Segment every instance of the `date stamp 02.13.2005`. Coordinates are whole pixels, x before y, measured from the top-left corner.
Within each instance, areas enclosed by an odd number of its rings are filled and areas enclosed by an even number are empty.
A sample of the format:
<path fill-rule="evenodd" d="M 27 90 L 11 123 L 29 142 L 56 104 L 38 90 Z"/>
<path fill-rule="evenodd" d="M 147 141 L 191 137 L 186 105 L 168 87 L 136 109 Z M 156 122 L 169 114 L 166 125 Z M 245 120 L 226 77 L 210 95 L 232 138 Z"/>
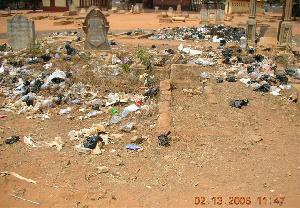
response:
<path fill-rule="evenodd" d="M 195 197 L 195 205 L 209 205 L 207 204 L 214 205 L 251 205 L 249 204 L 256 205 L 281 205 L 279 206 L 283 205 L 285 198 L 286 197 L 257 197 L 253 198 L 249 197 L 202 197 L 197 197 L 199 196 Z"/>

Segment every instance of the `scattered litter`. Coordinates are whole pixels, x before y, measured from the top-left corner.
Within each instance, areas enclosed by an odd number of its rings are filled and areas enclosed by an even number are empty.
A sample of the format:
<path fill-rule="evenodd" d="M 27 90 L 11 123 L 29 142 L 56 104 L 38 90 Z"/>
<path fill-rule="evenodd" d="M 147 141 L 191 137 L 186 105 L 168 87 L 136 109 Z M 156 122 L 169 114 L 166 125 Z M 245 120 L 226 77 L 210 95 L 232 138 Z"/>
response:
<path fill-rule="evenodd" d="M 296 71 L 288 68 L 285 68 L 286 75 L 287 73 L 290 77 L 291 76 L 296 73 Z"/>
<path fill-rule="evenodd" d="M 135 145 L 130 144 L 124 147 L 127 149 L 135 150 L 140 149 L 140 147 Z"/>
<path fill-rule="evenodd" d="M 280 73 L 276 75 L 276 79 L 280 81 L 280 83 L 285 84 L 287 84 L 288 80 L 287 76 L 283 73 Z"/>
<path fill-rule="evenodd" d="M 12 144 L 20 140 L 20 137 L 18 136 L 13 136 L 9 139 L 6 139 L 5 142 L 7 144 Z"/>
<path fill-rule="evenodd" d="M 151 97 L 157 95 L 160 89 L 159 87 L 151 87 L 151 88 L 147 90 L 144 94 L 144 96 L 150 96 Z"/>
<path fill-rule="evenodd" d="M 271 86 L 270 89 L 270 94 L 275 95 L 273 96 L 278 96 L 281 94 L 279 92 L 282 90 L 276 86 Z"/>
<path fill-rule="evenodd" d="M 64 144 L 64 143 L 61 137 L 55 137 L 55 140 L 49 143 L 49 146 L 53 147 L 56 146 L 58 151 L 60 151 L 62 148 Z"/>
<path fill-rule="evenodd" d="M 110 121 L 110 122 L 114 124 L 119 123 L 122 119 L 122 117 L 118 116 L 113 116 Z"/>
<path fill-rule="evenodd" d="M 131 132 L 134 127 L 134 124 L 136 123 L 131 123 L 129 122 L 124 125 L 125 126 L 120 127 L 121 130 L 129 133 L 130 132 Z"/>
<path fill-rule="evenodd" d="M 169 146 L 170 145 L 169 142 L 168 136 L 171 132 L 170 131 L 166 133 L 159 136 L 158 137 L 158 141 L 161 146 Z"/>
<path fill-rule="evenodd" d="M 1 176 L 10 175 L 12 175 L 22 180 L 24 180 L 28 182 L 36 184 L 36 181 L 35 181 L 31 179 L 26 178 L 22 176 L 21 176 L 18 174 L 14 172 L 10 172 L 6 171 L 4 172 L 0 172 Z"/>
<path fill-rule="evenodd" d="M 119 114 L 119 111 L 116 109 L 112 108 L 111 112 L 114 114 Z"/>
<path fill-rule="evenodd" d="M 255 88 L 254 87 L 254 91 L 269 92 L 270 90 L 270 84 L 264 84 Z"/>
<path fill-rule="evenodd" d="M 223 77 L 217 77 L 216 80 L 217 83 L 223 83 Z"/>
<path fill-rule="evenodd" d="M 68 108 L 60 110 L 59 114 L 61 115 L 65 114 L 69 114 L 69 113 L 71 109 L 71 107 L 68 107 Z"/>
<path fill-rule="evenodd" d="M 99 141 L 103 141 L 101 137 L 99 136 L 91 136 L 93 137 L 88 137 L 86 142 L 84 143 L 84 147 L 86 148 L 93 149 L 95 148 L 98 142 Z"/>
<path fill-rule="evenodd" d="M 6 118 L 8 116 L 6 115 L 0 115 L 0 118 Z"/>
<path fill-rule="evenodd" d="M 241 110 L 242 106 L 247 106 L 249 102 L 247 99 L 243 99 L 245 100 L 231 100 L 229 104 L 229 105 L 233 107 L 240 108 Z"/>
<path fill-rule="evenodd" d="M 31 137 L 24 136 L 24 143 L 32 147 L 38 147 L 34 144 L 37 143 L 33 141 Z"/>
<path fill-rule="evenodd" d="M 79 145 L 75 145 L 75 150 L 79 152 L 79 153 L 90 154 L 91 154 L 91 149 L 87 148 L 85 148 L 83 144 L 77 144 Z"/>
<path fill-rule="evenodd" d="M 35 204 L 40 205 L 40 204 L 34 201 L 29 200 L 19 197 L 15 195 L 11 194 L 11 196 L 22 200 L 30 202 Z"/>
<path fill-rule="evenodd" d="M 236 77 L 234 76 L 227 76 L 226 79 L 226 81 L 231 82 L 236 82 Z"/>

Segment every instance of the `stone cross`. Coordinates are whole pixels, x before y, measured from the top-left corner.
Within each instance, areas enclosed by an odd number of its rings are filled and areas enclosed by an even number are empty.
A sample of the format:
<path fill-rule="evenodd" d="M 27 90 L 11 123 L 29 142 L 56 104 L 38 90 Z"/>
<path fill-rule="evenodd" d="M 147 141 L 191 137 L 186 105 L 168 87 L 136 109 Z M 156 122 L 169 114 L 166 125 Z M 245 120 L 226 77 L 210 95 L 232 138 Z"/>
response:
<path fill-rule="evenodd" d="M 255 19 L 256 11 L 256 6 L 257 0 L 250 0 L 249 16 L 250 19 Z"/>
<path fill-rule="evenodd" d="M 24 49 L 24 48 L 28 48 L 35 43 L 35 28 L 34 21 L 28 19 L 21 15 L 16 14 L 13 18 L 7 20 L 7 36 L 9 45 L 11 46 L 14 51 L 18 51 Z"/>
<path fill-rule="evenodd" d="M 92 9 L 86 16 L 85 20 L 83 24 L 83 29 L 86 35 L 84 50 L 108 50 L 110 49 L 107 37 L 107 35 L 109 28 L 109 23 L 106 18 L 104 14 L 99 10 L 101 9 Z"/>
<path fill-rule="evenodd" d="M 153 7 L 155 8 L 155 13 L 158 13 L 159 11 L 158 12 L 159 8 L 158 6 Z"/>

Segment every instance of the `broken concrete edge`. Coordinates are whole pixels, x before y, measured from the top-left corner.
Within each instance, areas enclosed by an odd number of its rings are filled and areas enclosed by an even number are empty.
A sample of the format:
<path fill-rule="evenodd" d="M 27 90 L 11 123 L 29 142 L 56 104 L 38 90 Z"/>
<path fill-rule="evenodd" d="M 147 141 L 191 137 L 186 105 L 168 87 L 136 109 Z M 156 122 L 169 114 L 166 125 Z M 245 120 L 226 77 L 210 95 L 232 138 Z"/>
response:
<path fill-rule="evenodd" d="M 160 135 L 169 131 L 170 131 L 171 125 L 171 120 L 172 120 L 170 115 L 171 113 L 170 109 L 171 95 L 171 81 L 170 79 L 166 79 L 166 80 L 160 82 L 160 90 L 161 90 L 159 106 L 159 115 L 157 128 L 156 130 L 158 135 Z"/>

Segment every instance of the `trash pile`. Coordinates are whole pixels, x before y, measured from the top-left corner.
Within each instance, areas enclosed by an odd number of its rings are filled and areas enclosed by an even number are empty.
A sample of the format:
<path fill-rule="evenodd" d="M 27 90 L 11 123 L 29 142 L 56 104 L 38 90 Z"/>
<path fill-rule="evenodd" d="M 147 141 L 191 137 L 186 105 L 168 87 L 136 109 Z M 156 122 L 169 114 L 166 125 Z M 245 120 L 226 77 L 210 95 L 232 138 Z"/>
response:
<path fill-rule="evenodd" d="M 109 136 L 105 129 L 110 127 L 110 131 L 128 133 L 137 128 L 136 119 L 131 121 L 132 117 L 141 117 L 148 113 L 152 106 L 152 98 L 156 96 L 160 91 L 159 87 L 155 87 L 155 77 L 145 73 L 140 76 L 126 71 L 122 68 L 121 64 L 127 64 L 131 66 L 133 62 L 139 60 L 135 55 L 131 55 L 127 53 L 113 53 L 108 63 L 104 63 L 109 55 L 95 55 L 81 51 L 76 49 L 79 43 L 77 38 L 75 38 L 76 32 L 68 32 L 64 33 L 52 33 L 50 38 L 39 42 L 35 47 L 17 52 L 12 52 L 9 47 L 0 52 L 0 88 L 1 96 L 4 101 L 1 106 L 1 110 L 13 112 L 24 116 L 28 119 L 51 119 L 56 115 L 63 116 L 71 120 L 80 120 L 91 119 L 97 117 L 105 118 L 106 121 L 99 124 L 94 124 L 91 128 L 78 130 L 72 130 L 69 134 L 70 140 L 78 142 L 75 146 L 75 151 L 86 153 L 98 154 L 103 151 L 102 146 L 109 144 Z M 81 80 L 99 80 L 108 83 L 125 77 L 118 77 L 121 71 L 127 77 L 130 85 L 130 80 L 133 75 L 136 89 L 135 91 L 120 88 L 118 93 L 108 92 L 109 86 L 102 90 L 98 86 L 100 85 L 84 84 Z M 53 139 L 53 141 L 42 142 L 30 136 L 24 136 L 24 142 L 31 147 L 47 147 L 57 146 L 60 151 L 64 143 L 61 139 Z M 18 141 L 20 137 L 14 136 L 6 140 L 6 144 L 12 144 Z M 65 36 L 74 38 L 72 42 L 64 40 Z M 0 115 L 4 119 L 8 115 Z M 60 37 L 63 39 L 57 39 L 54 37 Z"/>
<path fill-rule="evenodd" d="M 245 29 L 241 27 L 234 27 L 222 25 L 205 24 L 201 27 L 181 27 L 159 29 L 155 31 L 155 34 L 148 38 L 150 39 L 159 40 L 170 40 L 181 41 L 192 40 L 196 42 L 208 41 L 213 42 L 220 42 L 222 39 L 228 42 L 232 42 L 239 41 L 242 36 L 245 36 Z"/>

